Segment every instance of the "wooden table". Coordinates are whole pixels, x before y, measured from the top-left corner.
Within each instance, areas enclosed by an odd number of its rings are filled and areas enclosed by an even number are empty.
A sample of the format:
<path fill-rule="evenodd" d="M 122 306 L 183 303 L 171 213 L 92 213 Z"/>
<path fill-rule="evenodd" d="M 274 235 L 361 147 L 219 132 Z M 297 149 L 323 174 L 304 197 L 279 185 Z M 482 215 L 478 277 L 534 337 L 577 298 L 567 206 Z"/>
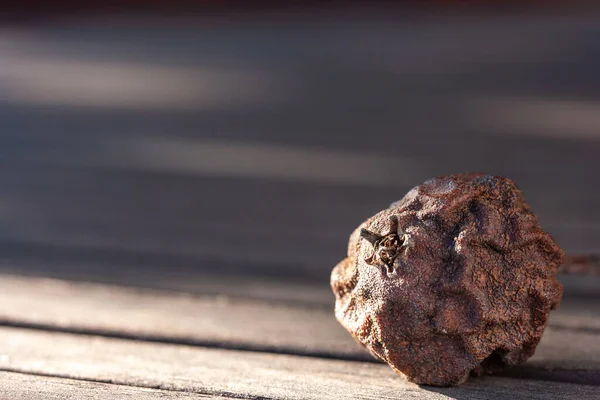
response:
<path fill-rule="evenodd" d="M 245 17 L 133 16 L 110 18 L 83 16 L 40 24 L 0 26 L 0 399 L 128 398 L 377 399 L 600 399 L 600 277 L 561 276 L 566 291 L 562 306 L 553 315 L 535 356 L 527 364 L 495 376 L 475 378 L 455 389 L 412 385 L 367 354 L 334 319 L 328 272 L 344 254 L 348 235 L 361 221 L 404 195 L 409 188 L 432 176 L 465 171 L 481 171 L 512 177 L 523 190 L 543 225 L 570 254 L 599 253 L 600 228 L 598 83 L 598 20 L 592 13 L 584 16 L 545 15 L 412 18 L 413 14 L 367 16 L 357 13 Z"/>
<path fill-rule="evenodd" d="M 465 385 L 454 388 L 440 388 L 414 385 L 397 376 L 388 366 L 377 362 L 335 322 L 331 308 L 332 298 L 325 283 L 312 286 L 311 301 L 284 295 L 304 288 L 285 282 L 264 285 L 261 289 L 266 296 L 244 297 L 245 289 L 232 282 L 229 294 L 205 295 L 43 278 L 3 275 L 0 282 L 0 398 L 12 399 L 57 398 L 203 398 L 318 399 L 345 398 L 399 398 L 442 399 L 528 398 L 585 399 L 600 398 L 600 302 L 567 295 L 562 308 L 555 312 L 534 357 L 524 365 L 495 376 L 473 378 Z M 572 282 L 566 288 L 572 292 L 577 287 Z"/>

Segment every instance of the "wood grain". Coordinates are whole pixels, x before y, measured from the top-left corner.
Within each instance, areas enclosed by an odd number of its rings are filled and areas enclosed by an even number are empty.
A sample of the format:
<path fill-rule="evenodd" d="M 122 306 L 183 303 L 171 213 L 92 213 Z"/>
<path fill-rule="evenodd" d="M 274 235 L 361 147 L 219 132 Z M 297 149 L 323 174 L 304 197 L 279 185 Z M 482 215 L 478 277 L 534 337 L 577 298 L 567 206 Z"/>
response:
<path fill-rule="evenodd" d="M 174 391 L 170 391 L 95 382 L 91 381 L 68 379 L 36 375 L 5 372 L 0 372 L 0 400 L 37 400 L 41 399 L 48 400 L 89 399 L 129 399 L 133 400 L 176 399 L 205 399 L 210 397 L 205 395 Z"/>
<path fill-rule="evenodd" d="M 331 307 L 314 307 L 259 301 L 221 296 L 196 296 L 188 294 L 135 289 L 86 283 L 76 283 L 45 279 L 16 277 L 3 275 L 0 279 L 0 320 L 6 323 L 109 334 L 165 341 L 173 341 L 204 345 L 254 349 L 258 350 L 348 358 L 371 359 L 369 355 L 347 334 L 335 320 Z"/>
<path fill-rule="evenodd" d="M 84 283 L 76 283 L 36 278 L 4 276 L 0 280 L 0 320 L 4 325 L 26 327 L 53 331 L 72 332 L 150 341 L 311 356 L 329 358 L 375 362 L 373 358 L 336 322 L 331 309 L 301 305 L 271 303 L 223 296 L 195 296 L 187 294 L 135 289 Z M 568 308 L 567 313 L 553 312 L 552 320 L 536 353 L 522 373 L 528 376 L 549 379 L 600 384 L 600 342 L 598 338 L 600 324 L 598 315 L 573 314 Z M 587 371 L 582 379 L 580 371 Z"/>
<path fill-rule="evenodd" d="M 152 343 L 136 342 L 90 336 L 43 332 L 12 328 L 0 328 L 0 370 L 50 375 L 54 376 L 165 390 L 178 390 L 209 395 L 227 396 L 232 395 L 244 398 L 289 399 L 374 398 L 389 399 L 405 398 L 422 399 L 446 399 L 447 397 L 465 399 L 486 399 L 502 396 L 518 399 L 598 399 L 600 394 L 596 386 L 495 377 L 474 378 L 466 385 L 456 388 L 419 387 L 398 376 L 386 365 L 369 363 L 319 359 L 315 358 Z"/>

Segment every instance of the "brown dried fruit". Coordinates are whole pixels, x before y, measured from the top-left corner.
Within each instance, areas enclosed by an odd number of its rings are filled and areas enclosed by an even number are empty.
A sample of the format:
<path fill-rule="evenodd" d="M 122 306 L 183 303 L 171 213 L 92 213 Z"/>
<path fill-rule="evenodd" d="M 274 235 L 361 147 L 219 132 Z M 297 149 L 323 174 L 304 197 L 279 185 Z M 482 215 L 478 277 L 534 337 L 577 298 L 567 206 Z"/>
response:
<path fill-rule="evenodd" d="M 549 311 L 559 305 L 563 288 L 556 278 L 556 272 L 564 256 L 563 251 L 539 226 L 538 220 L 513 182 L 507 178 L 478 174 L 461 174 L 432 179 L 414 188 L 402 199 L 361 224 L 350 237 L 347 257 L 332 270 L 331 284 L 336 297 L 335 313 L 339 322 L 374 355 L 386 362 L 398 373 L 417 383 L 443 386 L 461 384 L 472 373 L 479 374 L 522 363 L 533 354 L 545 328 Z"/>

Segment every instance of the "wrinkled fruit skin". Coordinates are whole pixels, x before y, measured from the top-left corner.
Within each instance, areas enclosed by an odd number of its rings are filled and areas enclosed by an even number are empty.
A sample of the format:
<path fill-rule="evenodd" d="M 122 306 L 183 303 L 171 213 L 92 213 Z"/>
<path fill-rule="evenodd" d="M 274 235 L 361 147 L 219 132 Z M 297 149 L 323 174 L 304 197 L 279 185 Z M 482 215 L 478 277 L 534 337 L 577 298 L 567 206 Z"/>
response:
<path fill-rule="evenodd" d="M 350 237 L 347 257 L 332 270 L 331 285 L 336 298 L 335 314 L 339 322 L 375 356 L 386 362 L 397 372 L 415 383 L 443 386 L 463 383 L 469 375 L 490 372 L 522 363 L 532 356 L 546 325 L 549 311 L 557 307 L 562 295 L 562 286 L 555 277 L 564 256 L 563 252 L 547 233 L 543 231 L 520 191 L 511 180 L 495 176 L 476 174 L 461 174 L 432 179 L 414 188 L 402 199 L 361 224 Z M 398 253 L 389 268 L 373 259 L 374 245 L 360 235 L 362 227 L 381 236 L 390 232 L 390 215 L 398 221 L 398 236 L 402 238 Z"/>

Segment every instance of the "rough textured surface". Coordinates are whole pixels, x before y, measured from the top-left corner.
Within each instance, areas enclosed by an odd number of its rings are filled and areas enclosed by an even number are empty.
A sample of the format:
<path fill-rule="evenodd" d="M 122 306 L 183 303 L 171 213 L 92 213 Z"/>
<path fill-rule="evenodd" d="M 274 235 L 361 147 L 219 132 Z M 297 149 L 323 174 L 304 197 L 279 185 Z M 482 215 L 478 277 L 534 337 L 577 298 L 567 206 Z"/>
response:
<path fill-rule="evenodd" d="M 549 311 L 559 304 L 563 289 L 555 275 L 564 253 L 542 229 L 518 188 L 509 179 L 481 174 L 462 174 L 432 179 L 413 189 L 402 199 L 363 223 L 350 237 L 347 257 L 334 268 L 330 279 L 336 298 L 336 317 L 347 330 L 377 357 L 389 363 L 394 370 L 416 383 L 435 385 L 455 385 L 464 382 L 471 372 L 478 374 L 522 363 L 533 354 L 545 328 Z"/>

